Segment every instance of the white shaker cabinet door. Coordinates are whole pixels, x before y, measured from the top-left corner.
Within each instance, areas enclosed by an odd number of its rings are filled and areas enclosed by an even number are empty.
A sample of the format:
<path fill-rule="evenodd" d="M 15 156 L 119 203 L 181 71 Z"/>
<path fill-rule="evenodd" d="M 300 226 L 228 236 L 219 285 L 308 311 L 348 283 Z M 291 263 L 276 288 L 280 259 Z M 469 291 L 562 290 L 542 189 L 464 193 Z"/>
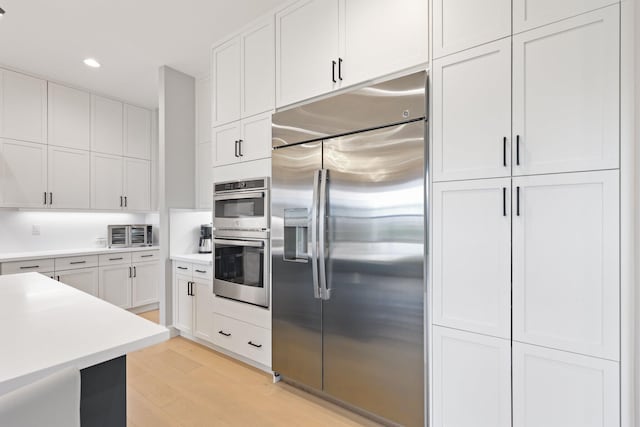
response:
<path fill-rule="evenodd" d="M 197 147 L 198 153 L 197 161 L 198 169 L 197 183 L 198 199 L 198 207 L 201 209 L 211 209 L 213 205 L 213 142 L 199 143 Z"/>
<path fill-rule="evenodd" d="M 124 208 L 130 210 L 137 210 L 139 211 L 150 210 L 150 161 L 128 158 L 124 158 L 124 193 L 125 199 Z"/>
<path fill-rule="evenodd" d="M 339 0 L 301 0 L 276 14 L 276 105 L 279 107 L 298 102 L 329 92 L 339 86 L 338 79 L 337 65 L 339 54 Z"/>
<path fill-rule="evenodd" d="M 241 35 L 242 51 L 242 94 L 241 105 L 243 118 L 272 110 L 275 106 L 275 33 L 273 15 Z"/>
<path fill-rule="evenodd" d="M 151 111 L 146 109 L 130 105 L 124 105 L 124 155 L 128 157 L 132 157 L 141 159 L 150 160 L 151 156 Z"/>
<path fill-rule="evenodd" d="M 513 178 L 513 340 L 619 361 L 619 171 L 603 171 Z"/>
<path fill-rule="evenodd" d="M 93 209 L 106 210 L 121 210 L 124 206 L 123 179 L 123 157 L 96 153 L 91 153 L 91 170 L 92 178 L 91 183 L 92 187 L 91 196 L 91 206 Z"/>
<path fill-rule="evenodd" d="M 49 146 L 48 151 L 48 179 L 49 207 L 54 208 L 65 208 L 90 209 L 91 176 L 90 169 L 91 159 L 89 151 L 79 150 L 61 147 Z"/>
<path fill-rule="evenodd" d="M 560 1 L 556 0 L 513 0 L 513 29 L 514 33 L 519 33 L 540 26 L 571 17 L 603 7 L 618 2 L 615 0 L 564 0 Z"/>
<path fill-rule="evenodd" d="M 1 176 L 0 195 L 0 201 L 4 207 L 18 207 L 43 208 L 47 206 L 47 145 L 4 139 L 0 139 L 0 172 Z"/>
<path fill-rule="evenodd" d="M 213 342 L 216 331 L 214 329 L 213 310 L 213 304 L 214 296 L 212 288 L 212 280 L 206 281 L 197 281 L 193 282 L 193 292 L 195 295 L 195 308 L 193 332 L 196 337 L 212 342 Z"/>
<path fill-rule="evenodd" d="M 123 308 L 130 308 L 132 305 L 131 295 L 132 273 L 132 267 L 128 264 L 119 264 L 121 265 L 103 266 L 99 267 L 99 294 L 100 298 L 110 303 Z"/>
<path fill-rule="evenodd" d="M 214 165 L 217 166 L 232 164 L 241 161 L 239 154 L 239 140 L 241 139 L 240 132 L 240 122 L 238 121 L 230 124 L 218 127 L 212 129 L 212 139 L 214 143 Z"/>
<path fill-rule="evenodd" d="M 440 427 L 511 427 L 511 342 L 507 340 L 435 326 L 433 330 L 433 415 L 434 425 Z"/>
<path fill-rule="evenodd" d="M 193 327 L 193 297 L 191 294 L 192 281 L 187 277 L 176 275 L 174 283 L 175 288 L 174 293 L 174 326 L 182 332 L 192 333 Z"/>
<path fill-rule="evenodd" d="M 502 38 L 511 35 L 511 0 L 433 0 L 433 57 L 437 58 Z"/>
<path fill-rule="evenodd" d="M 133 266 L 132 293 L 132 306 L 137 307 L 158 302 L 159 297 L 158 293 L 159 285 L 159 272 L 160 264 L 157 262 L 148 262 L 146 263 L 138 263 Z"/>
<path fill-rule="evenodd" d="M 433 323 L 474 332 L 510 339 L 511 269 L 511 245 L 510 178 L 467 181 L 433 184 Z"/>
<path fill-rule="evenodd" d="M 513 137 L 515 145 L 513 152 L 513 175 L 522 175 L 615 168 L 619 165 L 619 6 L 612 6 L 601 10 L 513 36 Z"/>
<path fill-rule="evenodd" d="M 343 33 L 342 48 L 342 86 L 356 84 L 428 62 L 428 0 L 404 0 L 400 2 L 385 0 L 340 0 L 341 29 Z M 385 31 L 390 25 L 394 25 L 392 31 Z"/>
<path fill-rule="evenodd" d="M 98 297 L 99 295 L 99 272 L 97 266 L 93 268 L 87 268 L 60 272 L 56 272 L 57 279 L 62 283 L 75 288 L 91 295 Z"/>
<path fill-rule="evenodd" d="M 90 150 L 90 145 L 91 133 L 90 129 L 91 117 L 91 97 L 89 93 L 49 82 L 48 85 L 48 144 L 51 145 L 84 150 Z"/>
<path fill-rule="evenodd" d="M 216 126 L 238 120 L 240 119 L 241 111 L 241 43 L 239 37 L 235 37 L 221 46 L 215 47 L 212 52 L 212 115 L 212 125 Z"/>
<path fill-rule="evenodd" d="M 611 361 L 514 342 L 513 347 L 513 425 L 519 427 L 620 427 L 619 387 L 619 364 Z"/>
<path fill-rule="evenodd" d="M 510 149 L 511 145 L 511 40 L 508 38 L 434 61 L 433 70 L 433 133 L 434 137 L 433 156 L 433 171 L 434 181 L 442 181 L 510 176 L 511 172 Z"/>
<path fill-rule="evenodd" d="M 24 141 L 40 143 L 47 143 L 47 81 L 35 78 L 19 73 L 0 69 L 0 137 Z"/>
<path fill-rule="evenodd" d="M 272 148 L 271 129 L 271 112 L 246 119 L 241 122 L 241 137 L 239 145 L 239 161 L 247 161 L 270 157 Z"/>
<path fill-rule="evenodd" d="M 123 156 L 124 119 L 123 112 L 123 104 L 117 101 L 95 95 L 91 95 L 91 118 L 91 151 L 96 152 Z"/>

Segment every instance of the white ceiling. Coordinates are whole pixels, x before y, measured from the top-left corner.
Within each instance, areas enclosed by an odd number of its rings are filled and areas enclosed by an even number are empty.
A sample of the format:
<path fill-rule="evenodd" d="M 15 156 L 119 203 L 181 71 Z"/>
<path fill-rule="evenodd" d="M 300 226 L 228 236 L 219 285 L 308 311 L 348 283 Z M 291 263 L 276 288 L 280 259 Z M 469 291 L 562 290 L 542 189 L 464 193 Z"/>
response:
<path fill-rule="evenodd" d="M 9 67 L 42 76 L 148 107 L 156 107 L 158 102 L 158 68 L 166 65 L 196 77 L 208 75 L 209 49 L 212 44 L 278 5 L 284 0 L 183 0 L 179 1 L 157 0 L 0 0 L 0 6 L 7 12 L 0 20 L 0 64 Z M 81 62 L 88 57 L 96 58 L 103 66 L 98 69 L 90 69 Z"/>

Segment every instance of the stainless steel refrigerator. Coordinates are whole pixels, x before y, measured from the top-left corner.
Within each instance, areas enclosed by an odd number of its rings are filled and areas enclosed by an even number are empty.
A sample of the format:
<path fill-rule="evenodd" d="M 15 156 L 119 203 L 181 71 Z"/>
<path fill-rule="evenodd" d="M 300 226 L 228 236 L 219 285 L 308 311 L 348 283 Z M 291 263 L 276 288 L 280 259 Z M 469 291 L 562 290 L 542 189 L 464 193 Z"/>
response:
<path fill-rule="evenodd" d="M 285 380 L 303 386 L 392 422 L 404 425 L 425 425 L 425 343 L 426 245 L 426 101 L 427 73 L 421 72 L 273 114 L 272 243 L 273 370 Z"/>

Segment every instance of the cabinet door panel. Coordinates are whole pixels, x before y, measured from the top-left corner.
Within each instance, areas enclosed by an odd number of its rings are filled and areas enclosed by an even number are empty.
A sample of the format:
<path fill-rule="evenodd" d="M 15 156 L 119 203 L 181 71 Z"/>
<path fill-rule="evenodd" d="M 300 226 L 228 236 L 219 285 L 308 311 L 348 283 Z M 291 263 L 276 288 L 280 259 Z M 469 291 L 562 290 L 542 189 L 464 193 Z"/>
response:
<path fill-rule="evenodd" d="M 150 162 L 148 161 L 128 158 L 124 158 L 124 180 L 125 188 L 124 196 L 126 197 L 125 204 L 125 209 L 134 210 L 150 210 Z"/>
<path fill-rule="evenodd" d="M 211 280 L 207 281 L 200 281 L 194 282 L 195 304 L 194 329 L 194 335 L 199 338 L 212 342 L 214 339 L 214 335 L 217 331 L 214 330 L 213 312 L 213 301 L 214 297 Z"/>
<path fill-rule="evenodd" d="M 30 142 L 47 143 L 47 81 L 34 78 L 23 74 L 0 69 L 0 137 Z"/>
<path fill-rule="evenodd" d="M 545 25 L 563 19 L 568 18 L 603 7 L 617 2 L 614 0 L 564 0 L 560 1 L 554 0 L 513 0 L 513 32 L 517 33 L 531 29 L 535 27 Z"/>
<path fill-rule="evenodd" d="M 91 133 L 90 129 L 91 117 L 91 97 L 89 93 L 48 82 L 48 141 L 49 145 L 86 150 L 90 150 L 90 143 Z"/>
<path fill-rule="evenodd" d="M 56 272 L 57 277 L 60 282 L 97 297 L 99 296 L 99 277 L 98 268 L 84 268 L 86 269 L 70 270 L 58 273 Z"/>
<path fill-rule="evenodd" d="M 123 158 L 118 156 L 113 156 L 104 154 L 92 153 L 91 156 L 92 161 L 91 172 L 92 176 L 91 207 L 95 209 L 122 210 L 123 206 Z"/>
<path fill-rule="evenodd" d="M 267 113 L 262 115 L 257 116 L 241 121 L 242 135 L 240 146 L 240 161 L 247 161 L 254 160 L 271 156 L 271 113 Z"/>
<path fill-rule="evenodd" d="M 400 4 L 387 0 L 341 0 L 341 27 L 344 36 L 342 42 L 343 55 L 342 74 L 344 79 L 342 86 L 351 85 L 428 62 L 428 0 L 405 0 Z M 393 31 L 380 31 L 394 22 L 399 24 L 393 26 Z"/>
<path fill-rule="evenodd" d="M 48 150 L 48 190 L 50 194 L 50 207 L 55 208 L 65 208 L 90 209 L 90 191 L 91 187 L 90 183 L 91 179 L 90 166 L 91 160 L 89 151 L 50 146 Z"/>
<path fill-rule="evenodd" d="M 132 282 L 132 306 L 135 307 L 158 302 L 159 272 L 159 263 L 155 262 L 149 263 L 139 263 L 134 265 L 134 276 Z"/>
<path fill-rule="evenodd" d="M 302 0 L 276 14 L 276 103 L 278 107 L 308 99 L 332 90 L 338 85 L 332 81 L 332 61 L 338 61 L 339 45 L 339 0 Z"/>
<path fill-rule="evenodd" d="M 220 46 L 213 49 L 212 54 L 212 94 L 213 98 L 212 109 L 212 125 L 215 126 L 239 120 L 241 108 L 240 102 L 241 98 L 241 47 L 240 38 L 237 37 Z"/>
<path fill-rule="evenodd" d="M 511 427 L 511 376 L 510 341 L 441 327 L 433 327 L 433 418 L 435 426 Z"/>
<path fill-rule="evenodd" d="M 241 36 L 242 42 L 242 118 L 272 110 L 275 105 L 275 38 L 273 16 Z"/>
<path fill-rule="evenodd" d="M 531 427 L 620 427 L 619 386 L 619 364 L 615 362 L 514 342 L 513 347 L 513 425 Z"/>
<path fill-rule="evenodd" d="M 509 36 L 511 32 L 511 0 L 487 0 L 483 1 L 471 0 L 433 0 L 433 36 L 434 40 L 433 47 L 434 58 L 440 57 Z"/>
<path fill-rule="evenodd" d="M 619 177 L 618 171 L 607 171 L 514 178 L 513 255 L 513 338 L 518 341 L 615 360 L 619 360 Z"/>
<path fill-rule="evenodd" d="M 518 175 L 617 168 L 619 161 L 619 6 L 614 6 L 514 36 L 513 41 L 513 120 L 514 142 L 519 138 L 519 143 L 513 151 L 514 161 L 513 174 Z"/>
<path fill-rule="evenodd" d="M 198 205 L 200 209 L 209 209 L 213 207 L 213 143 L 211 142 L 198 144 L 198 175 L 197 179 L 198 193 Z"/>
<path fill-rule="evenodd" d="M 212 129 L 212 138 L 214 142 L 214 148 L 215 152 L 214 161 L 214 165 L 217 166 L 235 163 L 240 161 L 237 150 L 237 146 L 236 142 L 240 140 L 240 122 L 235 122 L 228 125 Z"/>
<path fill-rule="evenodd" d="M 100 298 L 122 308 L 131 308 L 131 269 L 130 265 L 123 264 L 121 265 L 105 266 L 99 267 L 99 292 Z"/>
<path fill-rule="evenodd" d="M 433 184 L 433 246 L 433 323 L 510 339 L 511 270 L 510 261 L 511 246 L 510 183 L 508 179 L 483 180 Z"/>
<path fill-rule="evenodd" d="M 505 39 L 483 46 L 434 61 L 434 101 L 433 123 L 434 141 L 433 153 L 434 159 L 434 181 L 511 176 L 510 155 L 511 113 L 511 39 Z"/>
<path fill-rule="evenodd" d="M 174 318 L 174 326 L 181 331 L 188 333 L 192 333 L 193 323 L 193 297 L 189 295 L 189 291 L 191 282 L 190 278 L 188 278 L 176 275 L 174 282 L 175 287 L 174 298 L 175 303 Z"/>
<path fill-rule="evenodd" d="M 47 145 L 0 139 L 0 171 L 2 178 L 2 184 L 0 188 L 0 200 L 3 206 L 10 207 L 32 207 L 41 208 L 46 207 L 45 193 L 47 192 Z"/>
<path fill-rule="evenodd" d="M 124 130 L 123 119 L 123 103 L 95 95 L 91 95 L 92 104 L 91 117 L 91 150 L 95 152 L 123 156 L 123 134 Z"/>
<path fill-rule="evenodd" d="M 124 105 L 125 128 L 124 135 L 124 156 L 149 160 L 151 156 L 151 111 L 146 109 L 130 105 Z"/>

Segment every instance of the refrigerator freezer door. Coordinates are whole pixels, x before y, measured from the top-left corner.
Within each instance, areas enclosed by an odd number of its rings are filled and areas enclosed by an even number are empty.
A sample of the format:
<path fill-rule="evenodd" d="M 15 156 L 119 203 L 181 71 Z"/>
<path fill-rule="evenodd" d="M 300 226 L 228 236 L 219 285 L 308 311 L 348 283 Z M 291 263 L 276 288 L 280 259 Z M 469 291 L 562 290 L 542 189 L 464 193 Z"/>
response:
<path fill-rule="evenodd" d="M 272 155 L 272 218 L 271 222 L 272 248 L 272 328 L 272 369 L 286 378 L 316 389 L 322 390 L 322 301 L 314 296 L 314 272 L 311 246 L 313 213 L 317 214 L 317 204 L 312 201 L 318 190 L 314 190 L 314 182 L 318 184 L 318 173 L 322 166 L 322 142 L 314 142 L 275 150 Z"/>
<path fill-rule="evenodd" d="M 323 303 L 323 327 L 324 391 L 336 398 L 403 425 L 424 425 L 424 336 L 423 331 L 425 208 L 425 121 L 418 121 L 324 141 L 324 168 L 328 170 L 326 248 L 328 283 L 331 295 Z"/>

